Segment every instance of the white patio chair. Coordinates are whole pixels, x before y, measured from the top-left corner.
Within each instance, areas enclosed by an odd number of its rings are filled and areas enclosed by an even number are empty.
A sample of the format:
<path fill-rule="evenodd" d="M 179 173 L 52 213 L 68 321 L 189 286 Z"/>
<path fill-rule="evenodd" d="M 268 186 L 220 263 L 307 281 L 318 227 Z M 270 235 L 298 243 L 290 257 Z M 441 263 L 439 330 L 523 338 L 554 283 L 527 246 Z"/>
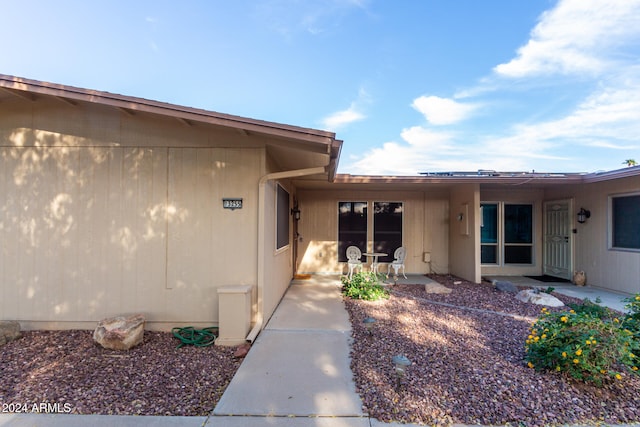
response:
<path fill-rule="evenodd" d="M 362 256 L 361 250 L 356 246 L 349 246 L 346 250 L 347 262 L 349 269 L 348 277 L 350 281 L 352 279 L 353 271 L 359 267 L 362 272 L 362 262 L 359 260 Z"/>
<path fill-rule="evenodd" d="M 405 268 L 404 261 L 406 257 L 406 248 L 401 246 L 395 250 L 394 255 L 394 260 L 388 265 L 388 269 L 386 277 L 388 278 L 391 268 L 393 268 L 396 276 L 398 275 L 398 271 L 402 268 L 402 274 L 405 279 L 407 279 L 405 272 Z"/>

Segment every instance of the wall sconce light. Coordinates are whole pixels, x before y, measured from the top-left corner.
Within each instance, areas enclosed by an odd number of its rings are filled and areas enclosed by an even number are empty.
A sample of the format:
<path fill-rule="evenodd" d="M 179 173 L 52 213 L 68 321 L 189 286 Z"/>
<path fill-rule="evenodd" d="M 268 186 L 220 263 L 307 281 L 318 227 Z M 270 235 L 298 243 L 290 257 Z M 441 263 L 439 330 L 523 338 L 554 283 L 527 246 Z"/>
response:
<path fill-rule="evenodd" d="M 577 214 L 577 219 L 578 223 L 585 223 L 588 218 L 590 218 L 591 214 L 592 213 L 588 210 L 583 209 L 582 206 Z"/>
<path fill-rule="evenodd" d="M 299 221 L 300 219 L 300 211 L 297 207 L 292 208 L 291 211 L 291 215 L 293 216 L 294 220 Z"/>

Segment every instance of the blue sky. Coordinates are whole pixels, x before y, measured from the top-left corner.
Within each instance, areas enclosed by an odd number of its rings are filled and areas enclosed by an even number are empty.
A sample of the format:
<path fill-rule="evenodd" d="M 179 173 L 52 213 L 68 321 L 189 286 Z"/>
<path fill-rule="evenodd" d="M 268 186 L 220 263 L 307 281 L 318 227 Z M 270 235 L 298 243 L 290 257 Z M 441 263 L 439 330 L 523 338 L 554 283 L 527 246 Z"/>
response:
<path fill-rule="evenodd" d="M 232 1 L 92 0 L 70 1 L 0 0 L 0 38 L 3 42 L 0 73 L 150 99 L 275 122 L 334 131 L 344 141 L 339 173 L 387 175 L 413 175 L 428 171 L 474 171 L 480 169 L 511 171 L 589 172 L 622 168 L 626 159 L 640 160 L 640 0 L 236 0 Z"/>

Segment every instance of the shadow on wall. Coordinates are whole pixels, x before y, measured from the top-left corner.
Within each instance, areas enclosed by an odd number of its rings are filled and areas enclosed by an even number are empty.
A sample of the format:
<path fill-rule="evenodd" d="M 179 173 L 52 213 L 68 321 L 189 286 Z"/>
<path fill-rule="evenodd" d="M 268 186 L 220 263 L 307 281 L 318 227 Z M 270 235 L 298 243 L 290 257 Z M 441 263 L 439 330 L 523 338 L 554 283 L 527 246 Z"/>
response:
<path fill-rule="evenodd" d="M 182 224 L 190 220 L 190 210 L 176 202 L 171 204 L 168 196 L 169 148 L 89 147 L 85 138 L 39 130 L 16 129 L 9 136 L 11 147 L 0 147 L 0 274 L 0 278 L 7 287 L 3 290 L 5 303 L 0 305 L 3 317 L 34 320 L 91 320 L 111 310 L 138 311 L 155 298 L 155 306 L 162 305 L 156 292 L 167 288 L 167 255 L 169 224 Z M 212 305 L 215 291 L 211 297 L 199 297 L 200 304 Z M 181 284 L 193 287 L 194 283 L 186 280 Z"/>
<path fill-rule="evenodd" d="M 340 273 L 342 269 L 341 265 L 337 263 L 337 241 L 322 241 L 312 240 L 310 241 L 303 241 L 299 243 L 299 250 L 302 255 L 298 270 L 300 273 Z"/>

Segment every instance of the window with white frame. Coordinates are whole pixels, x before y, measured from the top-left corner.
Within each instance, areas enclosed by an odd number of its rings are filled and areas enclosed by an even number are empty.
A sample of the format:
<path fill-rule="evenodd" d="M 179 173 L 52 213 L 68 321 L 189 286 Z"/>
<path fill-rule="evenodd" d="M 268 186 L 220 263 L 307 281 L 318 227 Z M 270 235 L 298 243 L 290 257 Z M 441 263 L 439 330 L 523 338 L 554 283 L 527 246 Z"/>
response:
<path fill-rule="evenodd" d="M 636 250 L 640 250 L 640 193 L 620 195 L 610 197 L 610 245 L 613 249 Z"/>
<path fill-rule="evenodd" d="M 533 264 L 533 204 L 518 204 L 502 202 L 495 203 L 481 203 L 481 263 L 489 265 Z"/>

